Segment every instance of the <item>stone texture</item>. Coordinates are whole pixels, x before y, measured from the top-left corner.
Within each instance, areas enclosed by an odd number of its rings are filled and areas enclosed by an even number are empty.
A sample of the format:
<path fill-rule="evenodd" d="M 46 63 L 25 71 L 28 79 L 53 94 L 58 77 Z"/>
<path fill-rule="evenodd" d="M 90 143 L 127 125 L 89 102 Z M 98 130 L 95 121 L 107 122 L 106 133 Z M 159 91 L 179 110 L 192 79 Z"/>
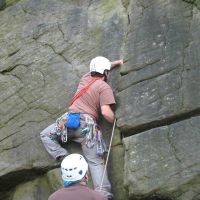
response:
<path fill-rule="evenodd" d="M 0 9 L 1 11 L 4 7 L 5 9 L 6 4 L 5 0 L 0 0 Z"/>
<path fill-rule="evenodd" d="M 125 132 L 138 129 L 150 127 L 161 124 L 179 117 L 193 111 L 199 112 L 200 87 L 196 84 L 200 79 L 199 60 L 199 56 L 191 52 L 199 52 L 199 38 L 196 34 L 196 31 L 199 32 L 199 11 L 190 4 L 180 1 L 159 1 L 159 3 L 154 1 L 142 1 L 132 2 L 128 9 L 130 9 L 129 16 L 130 21 L 127 42 L 124 51 L 128 59 L 125 65 L 121 70 L 122 75 L 119 85 L 118 101 L 119 105 L 117 110 L 118 122 L 118 126 Z M 194 23 L 198 28 L 194 28 Z"/>
<path fill-rule="evenodd" d="M 0 10 L 2 10 L 9 6 L 12 6 L 10 5 L 14 4 L 20 0 L 0 0 Z"/>
<path fill-rule="evenodd" d="M 115 187 L 112 187 L 112 191 L 115 199 L 122 200 L 128 199 L 127 192 L 123 186 L 124 185 L 123 181 L 124 173 L 124 164 L 123 166 L 124 160 L 124 147 L 122 145 L 112 146 L 110 155 L 108 161 L 108 166 L 109 176 L 111 180 L 111 185 Z"/>
<path fill-rule="evenodd" d="M 49 195 L 51 194 L 48 188 L 49 187 L 48 184 L 45 179 L 41 178 L 39 178 L 35 180 L 34 181 L 25 183 L 18 186 L 15 191 L 12 197 L 13 200 L 27 200 L 44 199 L 48 199 Z"/>
<path fill-rule="evenodd" d="M 193 118 L 170 125 L 149 130 L 142 133 L 125 138 L 123 141 L 125 145 L 125 171 L 124 182 L 128 189 L 130 198 L 139 197 L 147 197 L 153 195 L 162 198 L 167 197 L 172 199 L 189 200 L 195 199 L 199 194 L 200 188 L 199 184 L 200 154 L 199 142 L 200 142 L 199 132 L 200 128 L 200 117 L 193 117 Z"/>
<path fill-rule="evenodd" d="M 121 45 L 123 41 L 124 34 L 124 30 L 126 23 L 126 13 L 120 1 L 113 3 L 104 1 L 91 3 L 90 1 L 58 1 L 54 0 L 40 1 L 25 0 L 8 7 L 0 12 L 0 87 L 1 91 L 0 100 L 0 155 L 1 159 L 0 164 L 0 199 L 6 192 L 22 182 L 31 180 L 47 171 L 57 164 L 50 158 L 40 141 L 39 135 L 40 131 L 51 123 L 64 112 L 77 87 L 80 76 L 87 71 L 90 60 L 97 55 L 106 55 L 110 60 L 119 58 Z M 76 146 L 71 145 L 72 152 L 81 150 Z M 23 191 L 23 187 L 30 187 L 24 184 L 19 191 Z M 16 193 L 14 198 L 20 198 Z"/>
<path fill-rule="evenodd" d="M 59 0 L 36 1 L 32 0 L 15 1 L 11 0 L 5 1 L 0 1 L 0 125 L 0 199 L 46 199 L 50 193 L 57 189 L 59 182 L 59 170 L 51 171 L 59 165 L 48 155 L 40 141 L 39 134 L 41 130 L 53 122 L 64 112 L 75 91 L 81 75 L 87 72 L 90 60 L 97 55 L 103 55 L 112 60 L 123 58 L 126 63 L 119 69 L 114 69 L 111 73 L 109 84 L 113 87 L 117 99 L 116 112 L 118 120 L 112 144 L 112 149 L 109 161 L 109 174 L 113 186 L 112 189 L 115 194 L 115 200 L 130 199 L 138 197 L 150 200 L 166 199 L 173 198 L 177 200 L 199 199 L 199 171 L 194 167 L 199 166 L 199 160 L 196 160 L 196 166 L 190 166 L 199 156 L 199 147 L 195 145 L 198 140 L 197 135 L 199 128 L 197 117 L 199 113 L 200 92 L 199 83 L 200 21 L 199 0 L 161 0 L 157 1 L 149 0 L 107 0 L 98 1 L 84 0 L 69 1 Z M 150 179 L 141 175 L 141 179 L 135 186 L 135 171 L 131 172 L 126 161 L 124 167 L 124 151 L 121 138 L 131 136 L 142 140 L 137 140 L 138 148 L 146 142 L 144 156 L 148 162 L 143 164 L 141 159 L 139 163 L 141 170 L 145 168 L 144 174 L 153 167 L 157 167 L 157 173 L 153 171 Z M 157 157 L 149 159 L 148 155 L 152 152 L 156 154 L 153 139 L 163 156 L 162 163 L 168 164 L 167 170 L 163 170 L 163 165 L 156 166 Z M 113 126 L 102 120 L 101 124 L 107 144 L 109 143 Z M 127 153 L 134 147 L 126 145 L 125 161 L 129 160 L 130 166 L 135 160 Z M 65 146 L 71 152 L 80 152 L 80 146 L 73 143 Z M 191 122 L 195 130 L 190 135 L 186 135 L 187 130 L 184 123 Z M 131 181 L 123 181 L 123 176 L 130 171 Z M 152 184 L 143 186 L 143 181 L 147 179 Z M 156 180 L 159 178 L 161 182 L 165 181 L 166 188 Z M 162 178 L 156 176 L 162 172 L 166 172 Z M 180 123 L 174 124 L 178 121 L 183 124 L 180 128 L 175 126 Z M 157 188 L 156 195 L 152 191 L 153 186 Z M 25 191 L 29 191 L 31 195 L 27 198 Z M 183 142 L 185 145 L 184 149 L 178 145 Z M 194 170 L 186 171 L 187 166 Z M 134 157 L 140 157 L 139 151 Z M 166 178 L 168 172 L 172 177 Z M 186 139 L 191 146 L 187 147 Z M 173 193 L 168 190 L 173 187 Z M 179 133 L 182 126 L 183 133 Z M 169 131 L 173 128 L 173 134 Z M 143 187 L 145 187 L 145 197 Z M 180 151 L 184 151 L 184 155 Z"/>
<path fill-rule="evenodd" d="M 48 199 L 48 198 L 50 195 L 52 193 L 61 187 L 62 187 L 62 184 L 60 170 L 58 169 L 53 169 L 55 170 L 51 170 L 44 176 L 39 177 L 31 181 L 24 183 L 21 184 L 16 187 L 15 190 L 12 195 L 12 199 L 15 200 L 27 200 L 44 199 Z"/>

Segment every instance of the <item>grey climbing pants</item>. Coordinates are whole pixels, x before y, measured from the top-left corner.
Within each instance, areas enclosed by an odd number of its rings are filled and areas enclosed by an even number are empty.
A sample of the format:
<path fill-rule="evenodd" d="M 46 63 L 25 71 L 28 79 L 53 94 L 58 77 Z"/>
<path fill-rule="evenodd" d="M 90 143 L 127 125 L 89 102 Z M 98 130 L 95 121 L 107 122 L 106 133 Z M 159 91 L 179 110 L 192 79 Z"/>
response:
<path fill-rule="evenodd" d="M 82 127 L 83 127 L 85 122 L 84 122 L 82 118 L 80 122 L 80 126 L 77 130 L 69 129 L 67 131 L 67 135 L 68 141 L 74 141 L 80 143 L 82 148 L 83 153 L 88 163 L 93 183 L 95 191 L 99 191 L 104 169 L 104 161 L 103 157 L 99 156 L 97 153 L 97 143 L 95 143 L 93 147 L 89 148 L 84 144 L 85 136 L 82 132 Z M 43 143 L 48 153 L 55 159 L 59 157 L 60 156 L 68 155 L 69 154 L 67 150 L 61 146 L 61 136 L 57 134 L 56 123 L 54 123 L 49 126 L 40 133 L 40 136 Z M 111 198 L 113 196 L 111 192 L 111 185 L 108 179 L 107 171 L 106 171 L 101 189 L 101 191 L 107 198 Z"/>

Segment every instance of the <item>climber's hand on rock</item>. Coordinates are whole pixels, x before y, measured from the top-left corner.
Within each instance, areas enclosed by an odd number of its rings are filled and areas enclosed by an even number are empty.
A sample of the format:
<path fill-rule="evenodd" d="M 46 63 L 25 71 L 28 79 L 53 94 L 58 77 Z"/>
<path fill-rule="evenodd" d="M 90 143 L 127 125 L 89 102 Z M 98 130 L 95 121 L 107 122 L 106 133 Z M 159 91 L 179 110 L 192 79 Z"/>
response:
<path fill-rule="evenodd" d="M 111 68 L 113 68 L 117 66 L 123 65 L 123 60 L 121 58 L 120 60 L 112 61 L 111 64 Z"/>

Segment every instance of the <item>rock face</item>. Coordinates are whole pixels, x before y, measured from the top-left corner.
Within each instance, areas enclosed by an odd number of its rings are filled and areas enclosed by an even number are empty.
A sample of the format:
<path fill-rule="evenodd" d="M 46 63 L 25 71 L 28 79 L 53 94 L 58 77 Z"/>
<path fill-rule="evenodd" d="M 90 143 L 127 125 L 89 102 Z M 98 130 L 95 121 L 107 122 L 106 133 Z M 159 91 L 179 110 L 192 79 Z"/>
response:
<path fill-rule="evenodd" d="M 199 123 L 200 121 L 200 117 L 193 117 L 193 118 L 172 124 L 172 125 L 155 128 L 125 139 L 124 142 L 126 150 L 125 163 L 125 184 L 128 188 L 130 195 L 138 195 L 142 194 L 147 197 L 152 195 L 160 197 L 167 197 L 171 199 L 197 199 L 197 195 L 199 194 L 199 182 L 198 178 L 200 166 L 199 141 L 200 143 L 199 131 L 200 127 Z"/>
<path fill-rule="evenodd" d="M 111 74 L 109 83 L 113 87 L 117 101 L 116 115 L 118 120 L 112 147 L 108 169 L 116 200 L 135 199 L 151 199 L 196 200 L 200 199 L 200 151 L 199 140 L 200 128 L 199 124 L 200 102 L 200 38 L 200 4 L 198 0 L 161 0 L 157 1 L 147 0 L 98 1 L 84 0 L 71 1 L 57 0 L 40 1 L 30 0 L 22 1 L 0 1 L 0 74 L 0 199 L 19 200 L 47 199 L 50 194 L 62 185 L 59 174 L 59 169 L 55 169 L 55 162 L 45 151 L 39 137 L 40 132 L 64 112 L 75 91 L 81 76 L 88 71 L 89 60 L 98 55 L 105 56 L 111 60 L 124 58 L 125 63 L 121 69 L 115 69 Z M 102 122 L 105 138 L 109 142 L 112 126 Z M 69 145 L 71 152 L 81 150 L 74 144 Z"/>
<path fill-rule="evenodd" d="M 118 96 L 120 105 L 118 109 L 118 125 L 126 132 L 132 129 L 142 128 L 154 125 L 157 126 L 178 118 L 193 111 L 196 112 L 200 106 L 200 86 L 196 84 L 199 79 L 200 74 L 199 67 L 199 57 L 194 52 L 199 52 L 199 43 L 198 30 L 194 27 L 199 27 L 199 12 L 196 8 L 181 1 L 162 1 L 158 2 L 148 1 L 138 1 L 141 3 L 132 3 L 129 8 L 133 11 L 130 17 L 129 33 L 127 39 L 127 43 L 125 50 L 129 58 L 128 61 L 122 70 L 123 76 L 122 75 Z"/>

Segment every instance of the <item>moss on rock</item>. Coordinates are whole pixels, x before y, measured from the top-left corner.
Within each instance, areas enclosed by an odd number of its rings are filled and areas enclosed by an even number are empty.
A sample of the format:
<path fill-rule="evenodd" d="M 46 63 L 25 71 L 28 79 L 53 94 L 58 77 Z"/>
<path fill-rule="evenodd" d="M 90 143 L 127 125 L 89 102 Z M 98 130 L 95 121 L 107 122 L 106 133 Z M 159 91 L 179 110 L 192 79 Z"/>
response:
<path fill-rule="evenodd" d="M 5 8 L 10 6 L 19 1 L 21 0 L 0 0 L 0 10 L 6 9 Z"/>

